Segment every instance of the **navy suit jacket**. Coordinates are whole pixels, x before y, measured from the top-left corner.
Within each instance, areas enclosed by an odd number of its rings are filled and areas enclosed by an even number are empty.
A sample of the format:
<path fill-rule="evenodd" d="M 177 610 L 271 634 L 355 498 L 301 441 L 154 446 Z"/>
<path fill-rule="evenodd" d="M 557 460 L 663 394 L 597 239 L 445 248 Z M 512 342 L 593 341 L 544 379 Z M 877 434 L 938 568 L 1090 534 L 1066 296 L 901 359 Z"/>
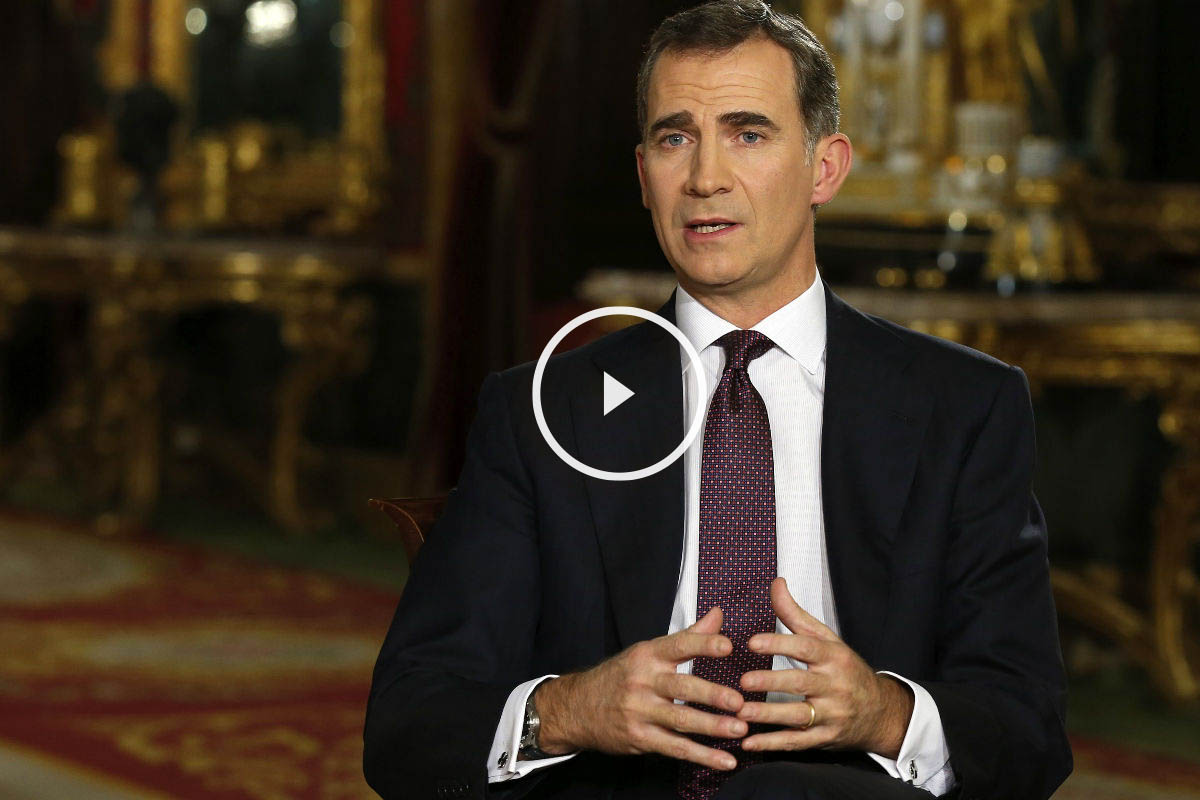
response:
<path fill-rule="evenodd" d="M 827 343 L 821 462 L 827 552 L 842 638 L 875 669 L 893 671 L 925 686 L 937 703 L 963 799 L 1032 800 L 1049 797 L 1070 772 L 1072 760 L 1064 730 L 1065 684 L 1049 581 L 1045 525 L 1031 490 L 1035 443 L 1029 392 L 1023 373 L 988 356 L 858 312 L 827 289 Z M 652 477 L 626 483 L 588 479 L 559 460 L 538 432 L 531 403 L 532 364 L 490 376 L 484 384 L 460 481 L 414 565 L 376 667 L 365 728 L 365 771 L 369 782 L 384 798 L 485 797 L 643 797 L 666 759 L 588 753 L 514 781 L 488 786 L 485 764 L 503 705 L 514 686 L 539 675 L 585 669 L 637 642 L 666 634 L 683 550 L 684 480 L 682 458 Z M 547 422 L 563 445 L 586 463 L 605 469 L 628 470 L 651 464 L 675 447 L 685 430 L 678 342 L 656 326 L 643 322 L 551 359 L 541 391 Z M 601 408 L 604 371 L 637 392 L 607 417 Z M 673 322 L 673 299 L 658 313 Z"/>

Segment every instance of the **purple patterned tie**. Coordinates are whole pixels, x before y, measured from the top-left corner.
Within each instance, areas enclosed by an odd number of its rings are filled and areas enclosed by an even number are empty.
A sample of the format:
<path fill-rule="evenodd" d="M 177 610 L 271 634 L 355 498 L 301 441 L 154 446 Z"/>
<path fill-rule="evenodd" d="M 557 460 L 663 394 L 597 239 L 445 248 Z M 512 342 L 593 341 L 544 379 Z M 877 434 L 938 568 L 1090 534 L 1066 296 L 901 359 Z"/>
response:
<path fill-rule="evenodd" d="M 777 623 L 769 595 L 770 583 L 776 575 L 776 524 L 773 455 L 769 421 L 765 404 L 748 377 L 747 364 L 773 347 L 771 339 L 753 330 L 736 330 L 717 340 L 726 352 L 726 366 L 710 403 L 704 434 L 701 467 L 697 620 L 717 605 L 724 613 L 723 632 L 733 643 L 732 653 L 724 658 L 696 658 L 693 663 L 693 674 L 715 683 L 739 689 L 747 701 L 763 702 L 766 692 L 748 692 L 740 689 L 740 678 L 746 671 L 771 669 L 772 656 L 750 653 L 746 644 L 753 634 L 774 631 Z M 689 762 L 680 762 L 677 787 L 679 797 L 688 800 L 709 800 L 732 773 L 711 769 Z M 738 740 L 696 736 L 698 742 L 731 752 L 738 760 L 738 769 L 761 759 L 761 755 L 742 751 Z M 710 707 L 700 706 L 704 711 L 724 713 Z"/>

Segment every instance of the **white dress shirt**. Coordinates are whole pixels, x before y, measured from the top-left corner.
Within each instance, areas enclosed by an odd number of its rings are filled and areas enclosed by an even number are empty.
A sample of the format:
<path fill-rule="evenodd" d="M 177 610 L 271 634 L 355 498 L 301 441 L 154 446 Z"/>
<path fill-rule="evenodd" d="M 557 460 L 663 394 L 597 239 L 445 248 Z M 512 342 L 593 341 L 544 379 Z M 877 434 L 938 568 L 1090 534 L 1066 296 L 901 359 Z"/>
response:
<path fill-rule="evenodd" d="M 796 602 L 837 634 L 839 628 L 826 551 L 821 485 L 820 455 L 825 376 L 826 310 L 823 286 L 819 275 L 804 293 L 754 326 L 776 345 L 749 364 L 748 372 L 768 411 L 773 449 L 776 505 L 777 574 L 784 577 Z M 937 704 L 922 686 L 887 672 L 909 686 L 914 694 L 914 709 L 897 760 L 869 753 L 890 775 L 940 796 L 955 785 Z M 676 325 L 696 348 L 705 369 L 705 397 L 696 397 L 690 362 L 681 351 L 685 419 L 691 419 L 697 402 L 708 404 L 724 369 L 725 352 L 715 341 L 736 328 L 679 288 L 675 299 Z M 683 555 L 668 634 L 682 630 L 695 623 L 698 579 L 700 468 L 703 437 L 698 437 L 684 455 L 686 504 Z M 527 761 L 517 760 L 526 699 L 535 686 L 551 676 L 542 676 L 515 687 L 505 705 L 489 757 L 489 782 L 508 780 L 568 759 L 571 755 Z M 803 663 L 776 654 L 772 669 L 807 668 Z M 803 698 L 771 691 L 766 702 L 795 701 Z M 792 633 L 777 619 L 776 632 Z M 690 672 L 691 661 L 679 665 L 680 672 Z"/>

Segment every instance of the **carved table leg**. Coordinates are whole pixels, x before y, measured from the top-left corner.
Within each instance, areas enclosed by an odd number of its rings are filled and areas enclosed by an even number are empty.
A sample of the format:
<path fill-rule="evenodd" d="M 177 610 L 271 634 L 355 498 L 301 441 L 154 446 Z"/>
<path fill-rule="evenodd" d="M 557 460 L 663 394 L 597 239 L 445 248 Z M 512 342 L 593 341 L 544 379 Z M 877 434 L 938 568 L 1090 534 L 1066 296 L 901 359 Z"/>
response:
<path fill-rule="evenodd" d="M 1155 517 L 1156 531 L 1150 565 L 1152 646 L 1161 661 L 1155 680 L 1169 696 L 1182 702 L 1200 698 L 1196 665 L 1189 661 L 1185 605 L 1190 600 L 1188 588 L 1194 581 L 1195 548 L 1200 524 L 1200 381 L 1194 386 L 1185 386 L 1170 399 L 1160 419 L 1160 428 L 1181 448 L 1175 462 L 1163 476 L 1162 501 Z"/>
<path fill-rule="evenodd" d="M 94 492 L 117 509 L 124 521 L 142 523 L 152 514 L 158 498 L 161 452 L 160 434 L 161 416 L 159 388 L 163 369 L 152 355 L 151 319 L 128 303 L 127 296 L 99 298 L 94 308 L 89 333 L 92 354 L 95 408 L 91 412 L 93 449 L 96 460 L 92 483 Z M 114 527 L 113 517 L 105 517 L 106 527 Z"/>
<path fill-rule="evenodd" d="M 276 420 L 270 455 L 269 510 L 277 524 L 292 533 L 302 533 L 323 525 L 326 519 L 307 509 L 302 502 L 299 487 L 301 454 L 304 443 L 302 429 L 313 393 L 325 383 L 339 374 L 351 374 L 365 365 L 367 350 L 364 328 L 372 315 L 372 308 L 366 297 L 339 301 L 326 295 L 326 300 L 285 311 L 281 323 L 281 339 L 295 355 L 294 361 L 286 371 L 276 391 Z"/>

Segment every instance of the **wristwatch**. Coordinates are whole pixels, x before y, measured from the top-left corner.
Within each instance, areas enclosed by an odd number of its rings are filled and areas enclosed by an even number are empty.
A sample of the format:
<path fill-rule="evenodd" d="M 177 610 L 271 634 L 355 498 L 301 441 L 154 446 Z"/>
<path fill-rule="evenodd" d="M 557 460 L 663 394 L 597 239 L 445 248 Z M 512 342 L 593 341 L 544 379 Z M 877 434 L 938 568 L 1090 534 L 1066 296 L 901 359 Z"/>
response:
<path fill-rule="evenodd" d="M 537 746 L 540 729 L 540 720 L 534 700 L 537 690 L 543 684 L 538 684 L 530 694 L 527 699 L 524 710 L 524 719 L 518 756 L 519 760 L 532 760 L 553 757 Z"/>

